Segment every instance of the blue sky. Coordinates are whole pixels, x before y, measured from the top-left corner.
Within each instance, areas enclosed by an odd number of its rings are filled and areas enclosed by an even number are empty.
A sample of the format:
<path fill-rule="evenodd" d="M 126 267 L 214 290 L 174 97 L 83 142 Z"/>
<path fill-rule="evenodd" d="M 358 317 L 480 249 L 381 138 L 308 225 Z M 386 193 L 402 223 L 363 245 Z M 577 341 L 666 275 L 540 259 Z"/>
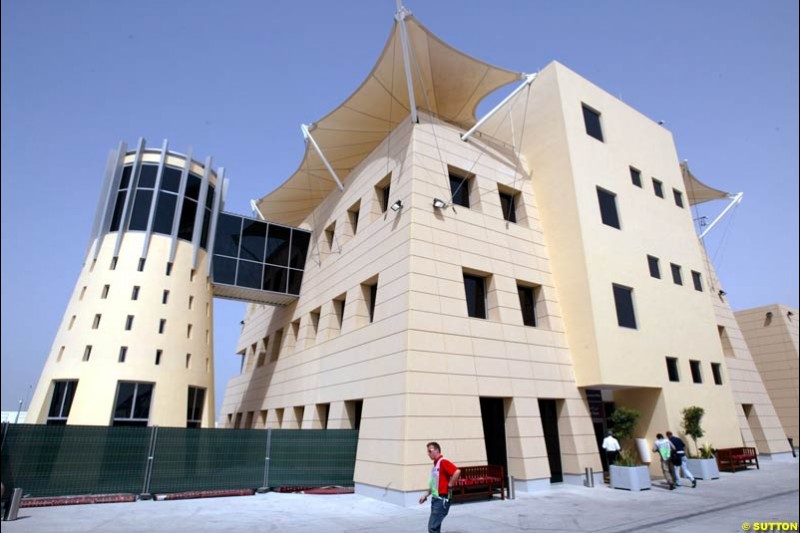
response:
<path fill-rule="evenodd" d="M 391 29 L 395 0 L 319 2 L 249 1 L 109 1 L 2 0 L 2 409 L 16 410 L 20 398 L 29 401 L 82 265 L 108 151 L 124 141 L 133 146 L 140 136 L 156 147 L 167 137 L 173 150 L 184 152 L 191 146 L 198 161 L 210 155 L 232 181 L 225 210 L 249 214 L 248 201 L 271 191 L 296 169 L 304 149 L 299 125 L 319 119 L 350 95 L 370 71 Z M 440 38 L 471 55 L 509 69 L 532 73 L 555 59 L 671 130 L 680 156 L 700 179 L 722 190 L 745 193 L 744 203 L 709 236 L 707 245 L 734 310 L 778 302 L 798 307 L 798 3 L 789 1 L 509 1 L 480 2 L 407 0 L 409 9 Z M 239 358 L 234 355 L 244 304 L 215 301 L 215 357 L 218 406 L 228 379 L 238 372 Z M 697 214 L 713 217 L 725 204 L 704 205 Z"/>

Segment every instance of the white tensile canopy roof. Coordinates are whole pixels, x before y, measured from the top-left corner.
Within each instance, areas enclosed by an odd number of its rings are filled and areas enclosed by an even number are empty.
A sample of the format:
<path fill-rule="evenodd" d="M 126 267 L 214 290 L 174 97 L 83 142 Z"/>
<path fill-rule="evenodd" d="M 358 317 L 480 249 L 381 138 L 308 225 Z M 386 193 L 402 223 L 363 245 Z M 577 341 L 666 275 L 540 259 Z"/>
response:
<path fill-rule="evenodd" d="M 349 173 L 386 138 L 388 134 L 410 114 L 410 107 L 400 26 L 396 21 L 381 55 L 367 78 L 353 94 L 336 109 L 309 127 L 311 134 L 340 180 L 345 181 Z M 408 37 L 415 103 L 443 120 L 468 128 L 477 122 L 475 112 L 480 101 L 495 90 L 524 76 L 519 73 L 496 67 L 468 56 L 441 41 L 411 15 L 405 18 Z M 297 171 L 279 187 L 256 202 L 259 212 L 268 220 L 297 227 L 336 186 L 334 179 L 313 147 L 307 142 L 304 156 Z"/>
<path fill-rule="evenodd" d="M 732 194 L 712 188 L 698 180 L 691 172 L 686 161 L 682 161 L 680 165 L 683 178 L 684 184 L 690 205 L 694 205 L 714 200 L 729 198 Z"/>

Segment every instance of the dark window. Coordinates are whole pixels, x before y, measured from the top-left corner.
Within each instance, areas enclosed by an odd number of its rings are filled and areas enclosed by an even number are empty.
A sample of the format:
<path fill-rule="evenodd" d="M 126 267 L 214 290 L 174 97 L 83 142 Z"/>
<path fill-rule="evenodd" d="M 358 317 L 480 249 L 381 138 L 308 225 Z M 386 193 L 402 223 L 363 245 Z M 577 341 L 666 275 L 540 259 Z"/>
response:
<path fill-rule="evenodd" d="M 257 263 L 243 260 L 238 262 L 238 271 L 236 281 L 236 286 L 259 289 L 261 288 L 263 271 L 264 266 L 261 262 Z"/>
<path fill-rule="evenodd" d="M 374 314 L 376 302 L 377 292 L 377 283 L 369 286 L 369 294 L 368 309 L 369 321 L 371 324 L 374 320 Z"/>
<path fill-rule="evenodd" d="M 357 234 L 358 221 L 360 212 L 360 202 L 357 202 L 348 212 L 349 217 L 351 225 L 353 237 Z"/>
<path fill-rule="evenodd" d="M 469 208 L 470 204 L 469 198 L 470 180 L 466 178 L 450 173 L 449 176 L 449 180 L 453 205 L 458 205 Z"/>
<path fill-rule="evenodd" d="M 535 289 L 527 286 L 517 285 L 520 306 L 524 325 L 533 327 L 537 326 L 536 318 Z"/>
<path fill-rule="evenodd" d="M 146 230 L 148 221 L 153 194 L 153 191 L 149 190 L 142 190 L 140 189 L 136 191 L 135 200 L 129 224 L 129 230 Z"/>
<path fill-rule="evenodd" d="M 617 285 L 613 285 L 613 290 L 615 302 L 618 325 L 622 327 L 633 328 L 637 328 L 632 295 L 633 289 Z"/>
<path fill-rule="evenodd" d="M 144 269 L 146 261 L 146 258 L 140 258 L 138 262 L 137 271 L 142 272 Z"/>
<path fill-rule="evenodd" d="M 693 382 L 697 384 L 701 384 L 703 382 L 701 370 L 701 366 L 700 361 L 690 360 L 690 366 L 692 377 Z"/>
<path fill-rule="evenodd" d="M 106 284 L 107 285 L 104 285 L 101 295 L 101 299 L 106 299 L 108 296 L 110 288 L 110 285 Z"/>
<path fill-rule="evenodd" d="M 286 268 L 271 266 L 267 264 L 264 268 L 262 284 L 262 290 L 265 290 L 277 292 L 287 292 L 287 278 L 288 272 Z"/>
<path fill-rule="evenodd" d="M 673 281 L 677 285 L 682 285 L 682 280 L 681 267 L 673 263 L 670 263 Z"/>
<path fill-rule="evenodd" d="M 499 194 L 500 201 L 503 218 L 507 221 L 515 223 L 517 222 L 516 213 L 516 202 L 517 194 L 511 194 L 500 191 Z"/>
<path fill-rule="evenodd" d="M 140 288 L 139 286 L 134 286 L 132 290 L 131 300 L 138 300 L 138 299 Z"/>
<path fill-rule="evenodd" d="M 65 425 L 70 412 L 78 382 L 77 380 L 66 380 L 64 381 L 54 381 L 53 394 L 47 418 L 47 425 Z"/>
<path fill-rule="evenodd" d="M 468 314 L 469 317 L 487 319 L 486 298 L 486 293 L 485 278 L 464 273 L 463 276 Z"/>
<path fill-rule="evenodd" d="M 121 223 L 122 214 L 126 198 L 126 191 L 119 191 L 116 198 L 115 206 L 112 217 L 109 231 L 113 232 L 118 231 Z"/>
<path fill-rule="evenodd" d="M 101 314 L 97 314 L 94 316 L 94 320 L 92 325 L 92 329 L 98 329 L 100 324 L 101 318 Z"/>
<path fill-rule="evenodd" d="M 213 253 L 236 258 L 238 255 L 239 245 L 241 237 L 242 218 L 237 216 L 221 213 L 217 221 L 216 235 Z"/>
<path fill-rule="evenodd" d="M 188 176 L 187 186 L 186 187 L 185 196 L 194 200 L 198 200 L 201 187 L 202 180 L 199 176 L 190 173 Z"/>
<path fill-rule="evenodd" d="M 111 263 L 110 266 L 110 270 L 115 270 L 118 262 L 118 257 L 114 256 L 116 257 L 112 257 Z"/>
<path fill-rule="evenodd" d="M 326 228 L 324 232 L 327 244 L 328 244 L 328 249 L 332 252 L 334 248 L 335 232 L 335 222 Z"/>
<path fill-rule="evenodd" d="M 162 297 L 162 304 L 167 304 L 168 302 L 169 295 L 170 291 L 168 290 L 163 290 Z"/>
<path fill-rule="evenodd" d="M 334 310 L 336 315 L 338 326 L 341 329 L 343 322 L 345 308 L 346 302 L 346 296 L 342 295 L 340 298 L 333 301 L 334 306 Z"/>
<path fill-rule="evenodd" d="M 678 362 L 677 358 L 667 357 L 666 360 L 667 367 L 669 380 L 671 382 L 679 382 L 680 380 L 678 368 Z"/>
<path fill-rule="evenodd" d="M 83 357 L 83 362 L 88 362 L 90 359 L 92 351 L 92 346 L 90 345 L 86 345 Z"/>
<path fill-rule="evenodd" d="M 695 271 L 691 271 L 694 288 L 696 290 L 701 292 L 703 291 L 701 274 L 699 272 Z"/>
<path fill-rule="evenodd" d="M 711 363 L 712 373 L 715 385 L 723 385 L 721 370 L 721 364 L 717 363 Z"/>
<path fill-rule="evenodd" d="M 158 166 L 150 164 L 143 164 L 140 169 L 139 180 L 136 188 L 154 189 L 158 170 Z"/>
<path fill-rule="evenodd" d="M 673 189 L 673 193 L 675 204 L 679 207 L 683 208 L 684 207 L 682 194 L 679 190 Z"/>
<path fill-rule="evenodd" d="M 166 320 L 167 319 L 160 319 L 159 324 L 158 332 L 159 334 L 163 334 L 165 330 Z"/>
<path fill-rule="evenodd" d="M 385 213 L 389 206 L 390 186 L 388 183 L 386 186 L 378 189 L 378 192 L 380 201 L 381 213 Z"/>
<path fill-rule="evenodd" d="M 586 133 L 590 136 L 600 141 L 604 141 L 600 119 L 600 113 L 588 107 L 584 104 L 582 107 Z"/>
<path fill-rule="evenodd" d="M 272 224 L 269 227 L 267 246 L 267 252 L 265 262 L 276 265 L 283 266 L 287 266 L 289 262 L 289 253 L 291 230 L 285 227 Z"/>
<path fill-rule="evenodd" d="M 131 174 L 132 174 L 132 166 L 128 165 L 123 168 L 119 189 L 126 189 L 129 187 Z"/>
<path fill-rule="evenodd" d="M 263 262 L 266 248 L 267 224 L 263 222 L 259 221 L 244 219 L 243 222 L 240 252 L 240 258 L 259 262 Z"/>
<path fill-rule="evenodd" d="M 134 316 L 129 314 L 126 318 L 125 326 L 125 330 L 128 331 L 132 329 L 133 319 L 134 321 Z"/>
<path fill-rule="evenodd" d="M 648 255 L 647 257 L 649 269 L 651 277 L 659 279 L 661 278 L 660 271 L 659 259 L 656 257 Z"/>
<path fill-rule="evenodd" d="M 292 239 L 290 255 L 290 268 L 303 269 L 305 265 L 309 242 L 310 242 L 310 233 L 304 231 L 294 230 L 292 232 Z"/>
<path fill-rule="evenodd" d="M 164 167 L 160 189 L 177 193 L 179 192 L 182 170 L 166 166 Z"/>
<path fill-rule="evenodd" d="M 213 258 L 213 278 L 215 283 L 218 283 L 230 285 L 235 285 L 236 269 L 237 263 L 236 259 L 229 258 L 216 255 Z"/>
<path fill-rule="evenodd" d="M 187 414 L 187 428 L 200 428 L 202 423 L 202 418 L 205 396 L 205 389 L 196 387 L 188 387 Z"/>
<path fill-rule="evenodd" d="M 155 365 L 160 365 L 161 359 L 163 354 L 163 350 L 159 350 L 161 349 L 157 350 L 156 349 Z"/>
<path fill-rule="evenodd" d="M 652 180 L 655 195 L 661 198 L 664 198 L 663 186 L 662 182 L 654 178 Z"/>
<path fill-rule="evenodd" d="M 154 232 L 167 235 L 171 234 L 177 200 L 177 196 L 168 193 L 160 192 L 158 196 L 153 228 Z"/>
<path fill-rule="evenodd" d="M 603 224 L 619 229 L 620 225 L 616 202 L 616 194 L 607 191 L 598 187 L 597 192 L 601 215 L 601 217 Z"/>
<path fill-rule="evenodd" d="M 166 276 L 171 276 L 172 271 L 173 267 L 173 263 L 172 262 L 168 262 L 166 265 L 166 270 L 165 272 Z"/>
<path fill-rule="evenodd" d="M 127 346 L 121 346 L 120 349 L 118 357 L 118 362 L 123 363 L 125 362 L 127 354 L 128 348 Z"/>
<path fill-rule="evenodd" d="M 636 186 L 642 188 L 641 176 L 641 172 L 633 167 L 629 167 L 630 169 L 630 174 L 632 183 Z"/>
<path fill-rule="evenodd" d="M 303 271 L 297 270 L 289 270 L 289 280 L 288 291 L 290 294 L 299 295 L 302 283 Z"/>
<path fill-rule="evenodd" d="M 184 198 L 178 229 L 178 238 L 189 241 L 192 240 L 197 208 L 197 203 L 187 198 Z"/>
<path fill-rule="evenodd" d="M 313 333 L 315 337 L 318 332 L 319 323 L 320 315 L 320 309 L 318 308 L 315 310 L 310 312 L 309 316 L 312 327 Z"/>
<path fill-rule="evenodd" d="M 113 426 L 146 426 L 148 422 L 153 388 L 153 384 L 149 383 L 127 382 L 119 382 L 118 387 L 114 411 Z"/>

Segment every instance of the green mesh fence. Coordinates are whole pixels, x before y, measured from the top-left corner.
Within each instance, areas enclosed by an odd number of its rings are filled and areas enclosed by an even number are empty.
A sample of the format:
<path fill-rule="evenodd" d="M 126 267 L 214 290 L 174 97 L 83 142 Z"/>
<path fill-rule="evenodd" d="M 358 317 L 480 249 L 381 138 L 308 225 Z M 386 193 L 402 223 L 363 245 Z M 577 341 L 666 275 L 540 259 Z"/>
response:
<path fill-rule="evenodd" d="M 125 493 L 138 493 L 142 491 L 151 428 L 123 427 L 52 426 L 16 424 L 8 425 L 2 449 L 2 480 L 6 488 L 22 486 L 25 496 L 42 497 L 69 495 Z"/>
<path fill-rule="evenodd" d="M 44 497 L 71 495 L 150 492 L 156 493 L 264 487 L 268 437 L 270 445 L 267 484 L 271 487 L 352 485 L 358 438 L 358 430 L 230 430 L 140 427 L 52 426 L 23 424 L 5 425 L 2 449 L 2 480 L 8 493 L 11 488 L 22 487 L 25 496 Z M 153 460 L 148 476 L 148 460 L 152 437 L 154 437 Z"/>

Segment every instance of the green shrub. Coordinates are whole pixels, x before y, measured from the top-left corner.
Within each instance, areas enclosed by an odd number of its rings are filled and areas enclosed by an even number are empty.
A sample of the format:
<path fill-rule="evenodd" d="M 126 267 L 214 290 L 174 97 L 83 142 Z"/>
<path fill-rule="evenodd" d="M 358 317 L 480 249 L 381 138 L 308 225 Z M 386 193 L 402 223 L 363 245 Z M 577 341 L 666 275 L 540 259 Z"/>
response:
<path fill-rule="evenodd" d="M 627 407 L 619 407 L 613 413 L 609 419 L 612 425 L 612 430 L 615 437 L 620 441 L 622 449 L 618 457 L 614 463 L 619 466 L 635 466 L 638 461 L 637 455 L 633 451 L 626 447 L 632 438 L 635 427 L 640 416 L 640 412 L 635 409 Z"/>
<path fill-rule="evenodd" d="M 683 420 L 682 424 L 685 434 L 691 437 L 695 445 L 695 449 L 699 450 L 697 443 L 697 439 L 703 437 L 705 433 L 704 432 L 701 425 L 701 421 L 704 414 L 704 409 L 697 406 L 690 406 L 682 410 Z"/>

